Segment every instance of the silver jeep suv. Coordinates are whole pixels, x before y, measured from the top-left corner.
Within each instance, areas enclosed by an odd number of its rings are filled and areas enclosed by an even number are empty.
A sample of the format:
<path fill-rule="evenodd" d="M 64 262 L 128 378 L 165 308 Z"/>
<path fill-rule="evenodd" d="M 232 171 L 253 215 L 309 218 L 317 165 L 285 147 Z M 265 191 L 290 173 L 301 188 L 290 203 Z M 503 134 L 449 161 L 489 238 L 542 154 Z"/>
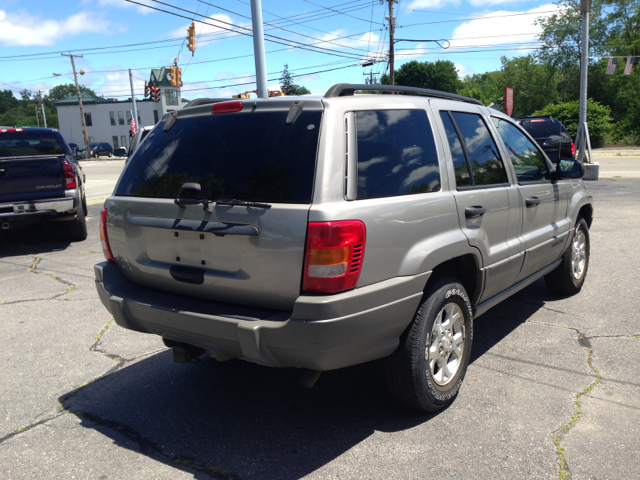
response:
<path fill-rule="evenodd" d="M 431 412 L 451 404 L 459 389 L 471 355 L 474 318 L 543 276 L 552 291 L 566 296 L 580 292 L 589 264 L 589 229 L 593 216 L 593 200 L 582 180 L 583 166 L 572 159 L 552 164 L 533 139 L 510 118 L 468 97 L 409 87 L 338 84 L 322 96 L 286 97 L 219 102 L 203 100 L 188 108 L 165 115 L 127 165 L 102 213 L 101 234 L 106 261 L 94 266 L 99 297 L 121 327 L 162 336 L 181 364 L 205 353 L 220 361 L 237 358 L 266 365 L 307 368 L 311 384 L 320 372 L 386 357 L 386 372 L 392 395 L 407 406 Z M 368 90 L 394 90 L 397 95 L 359 94 Z"/>

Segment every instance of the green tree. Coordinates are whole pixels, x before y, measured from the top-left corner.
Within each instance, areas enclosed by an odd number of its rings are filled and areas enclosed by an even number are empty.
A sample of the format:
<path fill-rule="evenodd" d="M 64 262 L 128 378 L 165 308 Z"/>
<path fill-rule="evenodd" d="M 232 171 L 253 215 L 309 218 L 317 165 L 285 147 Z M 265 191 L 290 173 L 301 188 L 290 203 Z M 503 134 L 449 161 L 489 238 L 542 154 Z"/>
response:
<path fill-rule="evenodd" d="M 587 120 L 591 142 L 594 147 L 601 146 L 612 128 L 611 109 L 607 106 L 599 103 L 591 99 L 588 99 L 587 106 Z M 574 101 L 547 105 L 543 109 L 533 112 L 531 116 L 551 116 L 559 119 L 567 129 L 572 137 L 575 139 L 579 122 L 579 100 Z"/>
<path fill-rule="evenodd" d="M 462 87 L 462 83 L 459 78 L 457 70 L 453 62 L 446 60 L 439 60 L 435 62 L 421 62 L 413 60 L 404 64 L 399 69 L 395 71 L 395 85 L 432 89 L 452 93 L 457 93 Z M 381 79 L 381 84 L 389 85 L 390 80 L 388 75 L 384 75 Z"/>
<path fill-rule="evenodd" d="M 302 95 L 311 93 L 306 87 L 295 84 L 293 81 L 292 75 L 288 69 L 288 64 L 285 64 L 284 68 L 280 81 L 281 91 L 287 95 Z"/>
<path fill-rule="evenodd" d="M 51 108 L 54 108 L 54 103 L 58 101 L 62 100 L 71 96 L 77 97 L 77 91 L 74 83 L 67 83 L 54 86 L 48 93 L 48 94 L 44 96 L 44 103 Z M 99 96 L 93 90 L 83 85 L 79 85 L 80 93 L 87 93 L 95 96 Z"/>
<path fill-rule="evenodd" d="M 13 108 L 17 107 L 19 103 L 18 99 L 15 98 L 11 90 L 2 90 L 0 93 L 0 115 L 4 114 L 4 113 Z"/>

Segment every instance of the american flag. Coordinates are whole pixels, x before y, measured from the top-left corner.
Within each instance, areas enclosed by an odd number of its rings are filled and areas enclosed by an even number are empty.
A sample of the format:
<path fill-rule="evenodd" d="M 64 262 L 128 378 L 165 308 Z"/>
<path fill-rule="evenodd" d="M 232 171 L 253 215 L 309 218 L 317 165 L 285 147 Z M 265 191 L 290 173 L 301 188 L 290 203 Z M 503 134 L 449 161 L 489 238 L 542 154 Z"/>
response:
<path fill-rule="evenodd" d="M 632 70 L 632 67 L 635 62 L 637 58 L 638 57 L 627 57 L 627 61 L 625 66 L 624 73 L 626 75 L 630 75 Z"/>
<path fill-rule="evenodd" d="M 613 75 L 615 71 L 617 64 L 617 58 L 611 57 L 609 57 L 606 72 L 607 75 Z"/>

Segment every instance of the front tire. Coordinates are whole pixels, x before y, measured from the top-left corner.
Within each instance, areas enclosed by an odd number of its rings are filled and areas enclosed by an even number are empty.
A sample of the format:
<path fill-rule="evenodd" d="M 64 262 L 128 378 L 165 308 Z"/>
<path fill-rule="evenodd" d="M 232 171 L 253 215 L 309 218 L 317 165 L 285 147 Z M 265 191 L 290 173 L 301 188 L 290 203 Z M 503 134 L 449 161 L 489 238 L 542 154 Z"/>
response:
<path fill-rule="evenodd" d="M 470 301 L 464 288 L 454 277 L 443 277 L 428 288 L 413 320 L 401 336 L 399 348 L 386 360 L 386 375 L 391 394 L 398 402 L 411 408 L 425 412 L 435 412 L 448 406 L 454 401 L 461 385 L 469 362 L 473 335 L 472 312 Z"/>
<path fill-rule="evenodd" d="M 577 221 L 575 226 L 574 233 L 570 246 L 566 249 L 562 256 L 562 261 L 558 267 L 544 277 L 547 286 L 554 294 L 571 296 L 579 293 L 584 283 L 587 273 L 589 263 L 590 251 L 590 242 L 588 225 L 584 218 L 580 217 Z"/>

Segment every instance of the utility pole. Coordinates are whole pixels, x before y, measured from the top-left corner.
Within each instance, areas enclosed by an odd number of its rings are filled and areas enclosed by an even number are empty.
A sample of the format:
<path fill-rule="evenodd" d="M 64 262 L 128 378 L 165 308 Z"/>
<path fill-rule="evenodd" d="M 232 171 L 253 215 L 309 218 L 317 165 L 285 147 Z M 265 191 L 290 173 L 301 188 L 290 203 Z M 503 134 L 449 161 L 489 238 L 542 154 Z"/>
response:
<path fill-rule="evenodd" d="M 266 61 L 264 42 L 263 25 L 261 4 L 261 0 L 251 0 L 252 31 L 253 35 L 254 55 L 256 70 L 256 76 L 257 92 L 258 98 L 268 98 L 267 72 Z"/>
<path fill-rule="evenodd" d="M 135 128 L 136 132 L 139 128 L 138 121 L 138 116 L 135 96 L 133 82 L 133 76 L 132 71 L 133 70 L 129 69 L 129 74 L 131 91 L 133 107 L 133 112 Z"/>
<path fill-rule="evenodd" d="M 74 55 L 69 52 L 69 54 L 60 53 L 62 56 L 66 56 L 70 57 L 73 71 L 74 77 L 77 93 L 79 104 L 83 129 L 85 144 L 86 144 L 87 152 L 90 156 L 90 145 L 88 136 L 86 126 L 84 111 L 79 87 L 77 77 L 75 66 L 74 57 L 83 58 L 83 55 Z"/>
<path fill-rule="evenodd" d="M 385 18 L 389 21 L 389 54 L 390 76 L 390 84 L 391 86 L 395 85 L 394 60 L 394 44 L 395 22 L 395 18 L 393 15 L 393 3 L 397 3 L 398 0 L 388 0 L 389 15 Z"/>
<path fill-rule="evenodd" d="M 589 30 L 589 19 L 591 7 L 591 0 L 580 0 L 580 6 L 582 17 L 582 40 L 581 63 L 580 86 L 580 111 L 578 131 L 576 140 L 579 150 L 579 158 L 583 163 L 586 158 L 586 151 L 590 149 L 590 140 L 588 137 L 588 128 L 585 128 L 587 124 L 587 90 L 588 70 Z"/>
<path fill-rule="evenodd" d="M 46 118 L 41 91 L 38 92 L 39 95 L 42 112 L 44 126 L 46 129 L 47 125 Z"/>
<path fill-rule="evenodd" d="M 34 104 L 35 110 L 35 112 L 37 124 L 38 128 L 40 126 L 39 119 L 37 104 L 35 106 Z"/>

